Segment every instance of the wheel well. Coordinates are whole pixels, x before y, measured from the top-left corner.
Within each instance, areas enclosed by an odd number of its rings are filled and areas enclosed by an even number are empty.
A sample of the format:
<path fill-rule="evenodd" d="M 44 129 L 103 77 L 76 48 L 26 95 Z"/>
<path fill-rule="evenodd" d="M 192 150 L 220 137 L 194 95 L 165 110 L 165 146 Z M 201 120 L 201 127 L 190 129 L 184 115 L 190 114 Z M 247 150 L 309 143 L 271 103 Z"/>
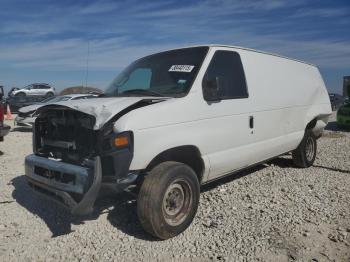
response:
<path fill-rule="evenodd" d="M 317 118 L 315 118 L 309 122 L 306 127 L 306 130 L 312 129 L 316 126 L 317 120 Z"/>
<path fill-rule="evenodd" d="M 148 171 L 152 169 L 157 165 L 162 162 L 169 161 L 174 161 L 179 162 L 185 164 L 189 166 L 194 170 L 197 176 L 200 183 L 203 175 L 204 167 L 204 163 L 201 157 L 201 153 L 197 147 L 190 145 L 186 145 L 172 148 L 162 152 L 155 157 L 149 164 L 146 169 Z"/>

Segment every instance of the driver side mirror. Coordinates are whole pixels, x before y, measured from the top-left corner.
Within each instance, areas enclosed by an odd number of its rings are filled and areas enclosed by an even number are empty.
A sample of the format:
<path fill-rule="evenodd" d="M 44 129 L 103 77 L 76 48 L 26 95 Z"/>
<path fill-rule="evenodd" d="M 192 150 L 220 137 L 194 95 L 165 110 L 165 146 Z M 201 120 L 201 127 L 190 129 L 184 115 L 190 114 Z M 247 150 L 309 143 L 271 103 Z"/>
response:
<path fill-rule="evenodd" d="M 220 99 L 219 95 L 220 85 L 220 77 L 216 76 L 218 77 L 216 77 L 212 79 L 204 79 L 203 84 L 203 95 L 205 100 L 208 101 L 219 101 Z"/>

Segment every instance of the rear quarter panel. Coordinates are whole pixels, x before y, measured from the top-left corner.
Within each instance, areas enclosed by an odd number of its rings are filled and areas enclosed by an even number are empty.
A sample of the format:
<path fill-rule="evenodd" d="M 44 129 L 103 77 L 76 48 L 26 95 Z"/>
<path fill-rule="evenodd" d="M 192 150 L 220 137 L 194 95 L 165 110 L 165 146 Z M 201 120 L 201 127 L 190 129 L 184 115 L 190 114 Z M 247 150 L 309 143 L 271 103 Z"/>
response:
<path fill-rule="evenodd" d="M 306 125 L 313 119 L 320 116 L 327 122 L 326 116 L 331 114 L 331 109 L 327 91 L 319 71 L 315 66 L 294 60 L 267 54 L 243 50 L 238 52 L 240 52 L 244 66 L 250 95 L 254 101 L 254 110 L 259 115 L 263 121 L 268 120 L 271 114 L 275 114 L 279 115 L 274 123 L 266 123 L 264 133 L 271 132 L 272 128 L 276 129 L 279 125 L 284 131 L 285 135 L 293 135 L 295 141 L 291 143 L 293 148 L 301 141 Z"/>

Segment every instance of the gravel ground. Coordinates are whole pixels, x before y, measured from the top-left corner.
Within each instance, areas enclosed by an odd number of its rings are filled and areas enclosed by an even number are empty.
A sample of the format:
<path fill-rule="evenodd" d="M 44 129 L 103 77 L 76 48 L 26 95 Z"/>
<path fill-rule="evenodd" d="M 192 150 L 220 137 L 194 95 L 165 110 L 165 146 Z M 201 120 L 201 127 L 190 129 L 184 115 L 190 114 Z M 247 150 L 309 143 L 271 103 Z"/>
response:
<path fill-rule="evenodd" d="M 175 238 L 165 241 L 159 241 L 145 234 L 137 220 L 135 200 L 131 196 L 123 195 L 105 196 L 98 200 L 96 212 L 83 220 L 73 217 L 57 205 L 39 197 L 29 188 L 25 181 L 23 160 L 25 156 L 31 152 L 31 133 L 21 129 L 14 129 L 0 145 L 0 201 L 0 261 L 49 261 L 53 260 L 86 261 L 96 260 L 101 261 L 182 260 L 275 261 L 350 261 L 350 132 L 335 131 L 337 126 L 331 122 L 323 137 L 318 140 L 318 155 L 314 166 L 307 169 L 299 169 L 293 168 L 290 156 L 281 157 L 268 163 L 204 187 L 202 191 L 199 210 L 193 223 L 187 231 Z"/>

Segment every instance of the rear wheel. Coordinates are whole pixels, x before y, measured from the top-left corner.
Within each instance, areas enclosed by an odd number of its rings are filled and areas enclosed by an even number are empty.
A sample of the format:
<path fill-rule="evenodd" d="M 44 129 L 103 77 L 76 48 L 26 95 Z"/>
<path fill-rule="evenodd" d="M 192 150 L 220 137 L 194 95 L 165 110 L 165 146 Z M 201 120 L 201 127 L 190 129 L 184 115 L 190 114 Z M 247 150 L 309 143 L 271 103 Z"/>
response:
<path fill-rule="evenodd" d="M 316 157 L 317 147 L 317 141 L 315 136 L 311 130 L 306 130 L 303 139 L 299 145 L 298 148 L 293 151 L 292 155 L 294 164 L 298 167 L 304 168 L 309 167 L 314 163 Z"/>
<path fill-rule="evenodd" d="M 198 179 L 194 171 L 188 166 L 181 163 L 168 161 L 160 164 L 153 169 L 146 177 L 141 187 L 139 194 L 137 207 L 139 220 L 145 230 L 149 233 L 161 239 L 167 239 L 175 236 L 185 231 L 192 221 L 196 213 L 198 207 L 200 190 Z"/>
<path fill-rule="evenodd" d="M 54 96 L 54 93 L 50 92 L 48 92 L 45 97 L 48 97 L 46 98 Z"/>

